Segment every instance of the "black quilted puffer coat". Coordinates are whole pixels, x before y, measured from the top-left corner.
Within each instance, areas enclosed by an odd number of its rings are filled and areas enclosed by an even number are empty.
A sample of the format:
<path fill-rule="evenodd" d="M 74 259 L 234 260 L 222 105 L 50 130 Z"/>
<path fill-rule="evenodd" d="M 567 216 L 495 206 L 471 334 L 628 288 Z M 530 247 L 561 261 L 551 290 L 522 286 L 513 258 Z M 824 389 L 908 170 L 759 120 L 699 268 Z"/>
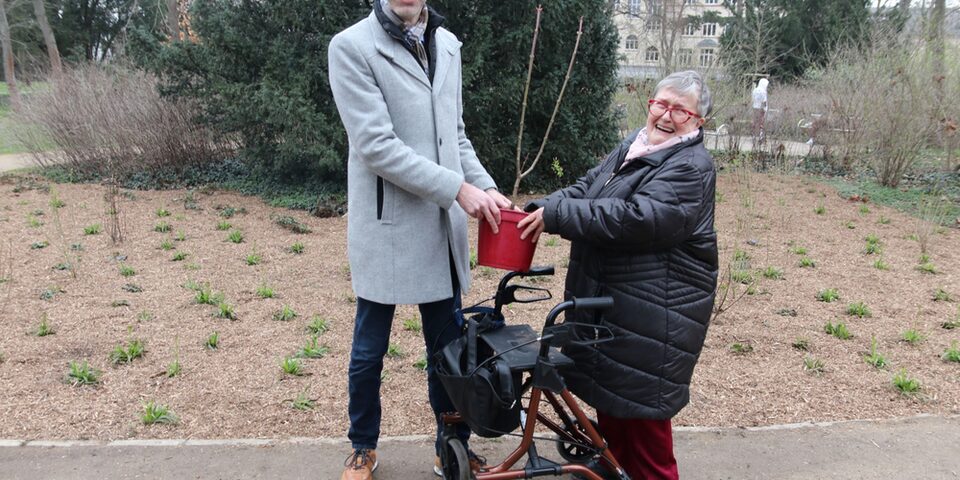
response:
<path fill-rule="evenodd" d="M 526 206 L 528 212 L 543 206 L 545 230 L 572 241 L 564 298 L 612 295 L 616 305 L 606 312 L 568 312 L 567 321 L 598 322 L 612 329 L 616 339 L 589 347 L 568 347 L 564 350 L 577 364 L 563 375 L 571 391 L 598 410 L 620 418 L 670 419 L 689 402 L 689 383 L 703 345 L 712 310 L 718 270 L 717 240 L 714 229 L 715 169 L 713 159 L 702 144 L 702 130 L 697 138 L 635 160 L 620 168 L 637 131 L 630 135 L 601 163 L 572 185 Z"/>

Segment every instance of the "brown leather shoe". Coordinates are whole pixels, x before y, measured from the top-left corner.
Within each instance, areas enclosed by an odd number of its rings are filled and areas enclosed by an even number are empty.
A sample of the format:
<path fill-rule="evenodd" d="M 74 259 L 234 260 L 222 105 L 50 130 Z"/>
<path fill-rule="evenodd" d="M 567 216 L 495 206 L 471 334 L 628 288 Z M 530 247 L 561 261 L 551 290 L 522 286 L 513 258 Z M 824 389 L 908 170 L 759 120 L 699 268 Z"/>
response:
<path fill-rule="evenodd" d="M 345 468 L 339 480 L 372 480 L 373 476 L 373 471 L 377 468 L 378 464 L 375 450 L 369 449 L 356 449 L 344 462 Z"/>

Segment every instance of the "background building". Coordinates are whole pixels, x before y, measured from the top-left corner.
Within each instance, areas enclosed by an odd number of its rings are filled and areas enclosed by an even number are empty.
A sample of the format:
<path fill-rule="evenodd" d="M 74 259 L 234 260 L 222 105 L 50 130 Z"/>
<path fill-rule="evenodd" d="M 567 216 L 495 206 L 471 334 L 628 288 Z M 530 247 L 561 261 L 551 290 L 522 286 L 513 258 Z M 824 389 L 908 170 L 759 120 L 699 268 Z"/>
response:
<path fill-rule="evenodd" d="M 620 35 L 619 53 L 621 58 L 619 73 L 621 77 L 653 78 L 681 68 L 711 69 L 716 66 L 720 45 L 720 37 L 724 30 L 719 18 L 731 15 L 721 0 L 613 0 L 614 20 Z"/>

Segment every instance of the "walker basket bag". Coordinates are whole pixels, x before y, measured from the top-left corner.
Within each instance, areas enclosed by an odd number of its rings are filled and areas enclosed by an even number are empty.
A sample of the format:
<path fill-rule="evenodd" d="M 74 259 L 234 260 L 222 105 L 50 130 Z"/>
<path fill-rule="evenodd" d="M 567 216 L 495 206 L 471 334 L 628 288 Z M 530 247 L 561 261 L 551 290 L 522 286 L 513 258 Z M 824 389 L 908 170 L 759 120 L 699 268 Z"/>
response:
<path fill-rule="evenodd" d="M 482 437 L 493 438 L 507 434 L 519 427 L 521 406 L 518 389 L 520 384 L 520 373 L 511 373 L 510 367 L 498 357 L 493 356 L 493 352 L 478 336 L 479 324 L 472 318 L 466 320 L 466 333 L 449 344 L 435 355 L 437 373 L 453 404 L 472 432 Z"/>

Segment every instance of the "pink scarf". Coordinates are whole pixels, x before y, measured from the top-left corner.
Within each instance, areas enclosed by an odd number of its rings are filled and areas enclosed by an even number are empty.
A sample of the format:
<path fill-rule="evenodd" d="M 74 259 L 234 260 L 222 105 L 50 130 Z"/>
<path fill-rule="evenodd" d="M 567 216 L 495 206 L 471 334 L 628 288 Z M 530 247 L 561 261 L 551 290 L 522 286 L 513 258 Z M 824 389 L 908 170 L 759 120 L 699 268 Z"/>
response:
<path fill-rule="evenodd" d="M 696 138 L 699 134 L 699 129 L 685 135 L 672 137 L 664 142 L 654 145 L 648 143 L 648 138 L 645 127 L 638 134 L 635 140 L 630 147 L 621 168 L 634 159 L 646 156 L 673 146 Z"/>

